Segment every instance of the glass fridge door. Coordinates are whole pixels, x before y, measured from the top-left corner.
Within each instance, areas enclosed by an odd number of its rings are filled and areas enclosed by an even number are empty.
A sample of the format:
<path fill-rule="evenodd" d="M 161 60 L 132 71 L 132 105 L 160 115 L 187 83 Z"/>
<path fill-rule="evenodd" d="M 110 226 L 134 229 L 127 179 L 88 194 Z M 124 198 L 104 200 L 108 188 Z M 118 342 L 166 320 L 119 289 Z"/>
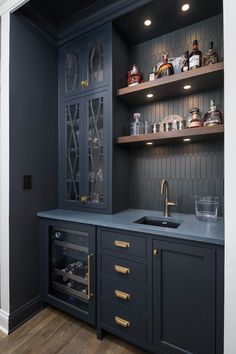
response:
<path fill-rule="evenodd" d="M 89 234 L 85 232 L 53 227 L 51 233 L 51 260 L 50 283 L 50 294 L 59 299 L 88 312 L 88 304 L 91 294 L 90 286 L 91 268 L 89 250 L 88 246 Z"/>

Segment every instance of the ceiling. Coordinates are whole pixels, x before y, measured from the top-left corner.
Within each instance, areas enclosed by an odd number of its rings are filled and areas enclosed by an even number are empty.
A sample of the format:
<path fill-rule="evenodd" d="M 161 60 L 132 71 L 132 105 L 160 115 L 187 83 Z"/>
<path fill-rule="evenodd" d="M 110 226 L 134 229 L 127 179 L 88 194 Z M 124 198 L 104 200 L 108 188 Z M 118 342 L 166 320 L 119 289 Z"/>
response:
<path fill-rule="evenodd" d="M 87 11 L 92 9 L 93 7 L 102 6 L 116 1 L 118 0 L 66 0 L 68 1 L 60 0 L 31 0 L 30 3 L 34 3 L 50 20 L 57 24 L 58 24 L 77 15 L 81 15 Z"/>
<path fill-rule="evenodd" d="M 155 0 L 131 13 L 116 20 L 115 23 L 122 35 L 132 44 L 137 44 L 145 41 L 176 30 L 194 23 L 216 15 L 223 12 L 222 0 Z M 189 12 L 181 12 L 181 6 L 187 2 L 190 6 Z M 149 27 L 144 27 L 144 20 L 148 18 L 152 21 L 152 25 Z"/>

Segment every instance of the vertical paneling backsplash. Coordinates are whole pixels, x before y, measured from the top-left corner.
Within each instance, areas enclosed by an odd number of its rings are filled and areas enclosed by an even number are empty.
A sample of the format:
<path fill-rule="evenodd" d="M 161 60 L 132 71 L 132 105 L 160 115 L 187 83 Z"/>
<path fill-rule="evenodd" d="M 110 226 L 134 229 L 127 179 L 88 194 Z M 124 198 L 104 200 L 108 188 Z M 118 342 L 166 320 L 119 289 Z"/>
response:
<path fill-rule="evenodd" d="M 170 186 L 170 195 L 171 201 L 175 201 L 175 195 L 178 194 L 178 206 L 173 211 L 188 213 L 194 213 L 194 195 L 219 195 L 219 214 L 223 215 L 224 157 L 224 148 L 223 139 L 209 141 L 196 143 L 164 145 L 160 147 L 137 146 L 130 148 L 130 207 L 135 208 L 162 210 L 163 206 L 163 198 L 160 192 L 160 182 L 162 178 L 167 178 Z M 137 63 L 146 81 L 153 66 L 162 60 L 163 53 L 168 52 L 170 57 L 182 55 L 187 50 L 191 51 L 193 39 L 199 39 L 199 48 L 204 54 L 208 49 L 209 42 L 213 39 L 215 48 L 223 61 L 223 19 L 220 15 L 141 44 L 134 47 L 132 51 L 132 62 Z M 187 118 L 189 114 L 189 108 L 198 107 L 202 116 L 209 108 L 210 98 L 215 98 L 218 108 L 224 112 L 223 88 L 213 90 L 207 91 L 192 95 L 187 93 L 182 97 L 164 101 L 158 101 L 154 103 L 141 106 L 131 107 L 130 112 L 130 120 L 134 112 L 141 112 L 143 120 L 151 122 L 157 121 L 171 114 L 177 114 Z"/>

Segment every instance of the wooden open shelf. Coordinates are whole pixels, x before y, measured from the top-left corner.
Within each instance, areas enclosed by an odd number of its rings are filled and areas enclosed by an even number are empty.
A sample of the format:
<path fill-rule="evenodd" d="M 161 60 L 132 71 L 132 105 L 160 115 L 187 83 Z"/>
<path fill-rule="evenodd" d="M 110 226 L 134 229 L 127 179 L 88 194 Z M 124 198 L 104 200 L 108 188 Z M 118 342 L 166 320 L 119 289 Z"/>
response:
<path fill-rule="evenodd" d="M 135 86 L 122 88 L 117 91 L 117 96 L 130 105 L 149 103 L 159 100 L 170 98 L 203 91 L 208 89 L 212 89 L 223 86 L 224 68 L 223 62 L 203 67 L 185 72 L 142 83 Z M 149 93 L 153 93 L 154 97 L 150 99 L 145 96 Z M 186 85 L 191 85 L 191 89 L 187 90 L 183 88 Z"/>
<path fill-rule="evenodd" d="M 131 136 L 125 136 L 117 138 L 117 144 L 141 144 L 149 142 L 153 142 L 153 144 L 158 145 L 176 142 L 183 142 L 183 138 L 190 138 L 192 142 L 198 141 L 209 140 L 214 138 L 223 137 L 224 129 L 224 125 L 220 125 L 216 126 L 208 127 L 192 128 L 184 129 L 180 131 L 174 131 L 158 133 L 143 134 Z"/>

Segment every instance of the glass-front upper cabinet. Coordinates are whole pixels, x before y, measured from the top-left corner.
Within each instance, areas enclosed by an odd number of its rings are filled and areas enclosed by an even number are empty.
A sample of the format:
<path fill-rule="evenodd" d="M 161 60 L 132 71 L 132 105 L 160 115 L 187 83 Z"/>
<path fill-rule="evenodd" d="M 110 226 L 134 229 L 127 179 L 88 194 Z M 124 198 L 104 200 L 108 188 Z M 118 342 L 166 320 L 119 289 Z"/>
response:
<path fill-rule="evenodd" d="M 60 203 L 62 207 L 78 207 L 81 209 L 106 209 L 108 202 L 108 130 L 108 102 L 107 91 L 93 94 L 81 98 L 68 100 L 62 104 L 62 108 L 60 130 L 60 163 L 59 167 L 60 175 Z"/>
<path fill-rule="evenodd" d="M 107 91 L 102 93 L 96 94 L 87 97 L 85 101 L 86 117 L 86 144 L 84 145 L 86 149 L 85 153 L 86 159 L 85 163 L 86 175 L 84 188 L 85 194 L 87 197 L 87 207 L 100 208 L 105 208 L 107 200 L 107 191 L 106 189 L 108 184 L 107 177 L 108 151 L 107 132 L 108 115 L 107 102 Z"/>
<path fill-rule="evenodd" d="M 72 45 L 66 46 L 61 49 L 61 59 L 62 63 L 61 67 L 62 73 L 61 85 L 62 97 L 67 97 L 78 93 L 87 92 L 87 90 L 95 89 L 107 85 L 108 81 L 108 41 L 109 33 L 106 25 L 101 30 L 90 36 L 75 40 Z"/>

